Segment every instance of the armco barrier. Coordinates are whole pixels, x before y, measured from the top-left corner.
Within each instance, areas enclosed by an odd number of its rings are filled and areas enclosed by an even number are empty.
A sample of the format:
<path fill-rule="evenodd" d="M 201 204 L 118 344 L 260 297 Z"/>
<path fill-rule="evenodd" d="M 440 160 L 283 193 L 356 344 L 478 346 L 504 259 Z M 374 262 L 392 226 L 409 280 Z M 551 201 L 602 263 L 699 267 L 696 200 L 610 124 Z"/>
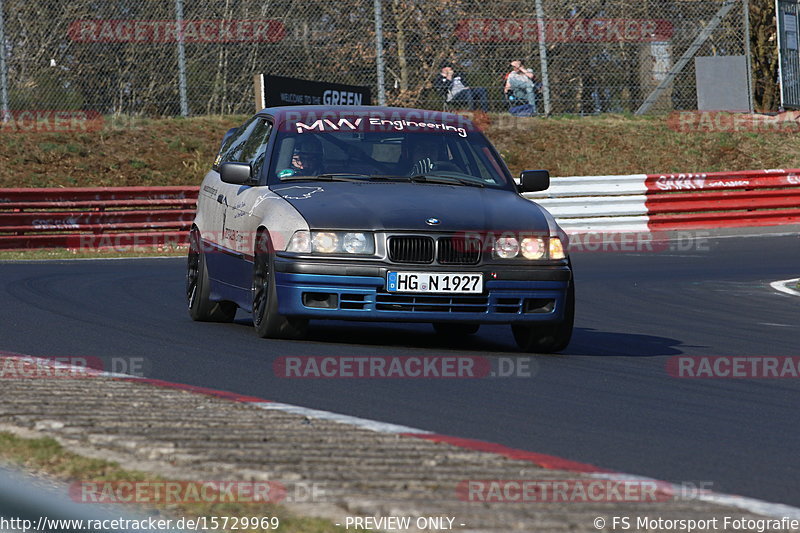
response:
<path fill-rule="evenodd" d="M 800 223 L 800 169 L 731 172 L 575 177 L 553 178 L 549 190 L 523 195 L 547 208 L 569 233 L 645 232 L 726 227 L 746 227 Z M 193 219 L 198 187 L 119 187 L 107 188 L 0 189 L 0 249 L 56 247 L 67 248 L 124 248 L 184 244 Z"/>
<path fill-rule="evenodd" d="M 748 227 L 800 223 L 800 169 L 776 169 L 754 171 L 697 173 L 553 178 L 549 190 L 523 195 L 547 208 L 554 215 L 565 230 L 573 233 L 663 231 L 728 227 Z"/>
<path fill-rule="evenodd" d="M 42 248 L 47 247 L 72 248 L 114 248 L 149 247 L 167 244 L 174 245 L 184 244 L 193 219 L 198 191 L 198 187 L 115 187 L 101 188 L 0 189 L 0 249 Z"/>

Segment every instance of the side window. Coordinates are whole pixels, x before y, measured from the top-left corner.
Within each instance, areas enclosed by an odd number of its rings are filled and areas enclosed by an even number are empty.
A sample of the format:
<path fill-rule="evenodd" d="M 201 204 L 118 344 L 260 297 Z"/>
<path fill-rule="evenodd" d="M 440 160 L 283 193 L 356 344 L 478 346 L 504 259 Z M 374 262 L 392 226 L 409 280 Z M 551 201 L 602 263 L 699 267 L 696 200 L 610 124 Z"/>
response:
<path fill-rule="evenodd" d="M 247 142 L 243 152 L 243 157 L 250 163 L 253 170 L 253 176 L 258 177 L 264 164 L 267 148 L 272 130 L 272 123 L 262 119 L 252 134 Z"/>
<path fill-rule="evenodd" d="M 223 145 L 215 163 L 215 167 L 222 163 L 229 162 L 242 162 L 241 156 L 244 146 L 249 138 L 255 126 L 264 120 L 257 117 L 253 117 L 239 128 L 239 131 L 233 134 Z"/>
<path fill-rule="evenodd" d="M 470 175 L 481 178 L 488 183 L 496 184 L 504 174 L 497 166 L 492 157 L 488 147 L 462 141 L 458 142 L 450 140 L 448 143 L 449 160 L 453 162 L 458 163 L 464 172 Z M 487 162 L 494 162 L 494 174 L 487 165 Z"/>

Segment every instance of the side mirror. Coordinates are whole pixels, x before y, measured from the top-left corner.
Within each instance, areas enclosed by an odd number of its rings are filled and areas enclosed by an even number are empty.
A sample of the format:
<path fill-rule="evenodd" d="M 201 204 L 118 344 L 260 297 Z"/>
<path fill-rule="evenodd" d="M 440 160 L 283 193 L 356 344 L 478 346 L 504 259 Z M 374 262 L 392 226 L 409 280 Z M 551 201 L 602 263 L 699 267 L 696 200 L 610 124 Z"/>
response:
<path fill-rule="evenodd" d="M 252 178 L 252 171 L 249 163 L 244 163 L 229 162 L 221 164 L 219 171 L 222 182 L 239 185 L 245 184 L 250 182 Z"/>
<path fill-rule="evenodd" d="M 521 172 L 518 188 L 518 191 L 522 193 L 527 192 L 534 192 L 543 191 L 549 188 L 550 180 L 549 171 L 545 170 L 526 170 Z"/>

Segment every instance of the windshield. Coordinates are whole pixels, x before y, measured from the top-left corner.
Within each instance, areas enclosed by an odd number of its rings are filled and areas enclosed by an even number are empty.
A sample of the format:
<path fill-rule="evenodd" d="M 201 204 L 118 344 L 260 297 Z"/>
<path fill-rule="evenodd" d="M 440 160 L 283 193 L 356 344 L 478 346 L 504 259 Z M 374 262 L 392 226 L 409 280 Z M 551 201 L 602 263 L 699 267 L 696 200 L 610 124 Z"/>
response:
<path fill-rule="evenodd" d="M 513 182 L 507 169 L 483 135 L 474 131 L 466 132 L 454 132 L 442 133 L 383 131 L 280 132 L 277 139 L 269 172 L 271 182 L 315 179 L 344 181 L 359 180 L 393 180 L 493 187 L 507 187 Z"/>

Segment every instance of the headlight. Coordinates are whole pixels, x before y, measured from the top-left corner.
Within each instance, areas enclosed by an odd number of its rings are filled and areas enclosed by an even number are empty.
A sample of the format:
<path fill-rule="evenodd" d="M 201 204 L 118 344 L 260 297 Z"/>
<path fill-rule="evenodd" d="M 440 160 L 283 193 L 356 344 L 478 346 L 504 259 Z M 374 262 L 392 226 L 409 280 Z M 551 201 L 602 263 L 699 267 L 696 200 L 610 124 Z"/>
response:
<path fill-rule="evenodd" d="M 542 259 L 545 254 L 545 246 L 543 238 L 523 238 L 521 245 L 522 254 L 526 259 L 533 260 Z"/>
<path fill-rule="evenodd" d="M 366 252 L 367 248 L 367 239 L 364 233 L 345 233 L 343 241 L 343 250 L 348 253 L 355 254 L 362 254 Z"/>
<path fill-rule="evenodd" d="M 312 251 L 322 253 L 335 253 L 338 248 L 339 240 L 336 234 L 331 232 L 314 232 L 312 240 Z"/>
<path fill-rule="evenodd" d="M 508 259 L 516 257 L 519 253 L 520 248 L 518 240 L 514 237 L 501 237 L 496 240 L 494 247 L 494 252 L 497 257 L 504 259 Z"/>
<path fill-rule="evenodd" d="M 294 233 L 286 249 L 287 252 L 304 253 L 311 253 L 311 236 L 309 231 L 300 230 Z"/>
<path fill-rule="evenodd" d="M 541 260 L 562 260 L 566 258 L 566 252 L 562 242 L 558 237 L 532 236 L 526 236 L 524 233 L 516 236 L 510 236 L 507 235 L 496 239 L 492 248 L 493 256 L 498 259 L 503 259 L 528 260 L 534 261 Z"/>
<path fill-rule="evenodd" d="M 549 241 L 549 258 L 555 260 L 564 259 L 566 256 L 562 241 L 557 237 L 551 237 Z"/>
<path fill-rule="evenodd" d="M 373 234 L 361 232 L 313 231 L 300 230 L 295 232 L 286 248 L 286 252 L 303 253 L 336 254 L 359 255 L 373 255 L 375 248 Z"/>

